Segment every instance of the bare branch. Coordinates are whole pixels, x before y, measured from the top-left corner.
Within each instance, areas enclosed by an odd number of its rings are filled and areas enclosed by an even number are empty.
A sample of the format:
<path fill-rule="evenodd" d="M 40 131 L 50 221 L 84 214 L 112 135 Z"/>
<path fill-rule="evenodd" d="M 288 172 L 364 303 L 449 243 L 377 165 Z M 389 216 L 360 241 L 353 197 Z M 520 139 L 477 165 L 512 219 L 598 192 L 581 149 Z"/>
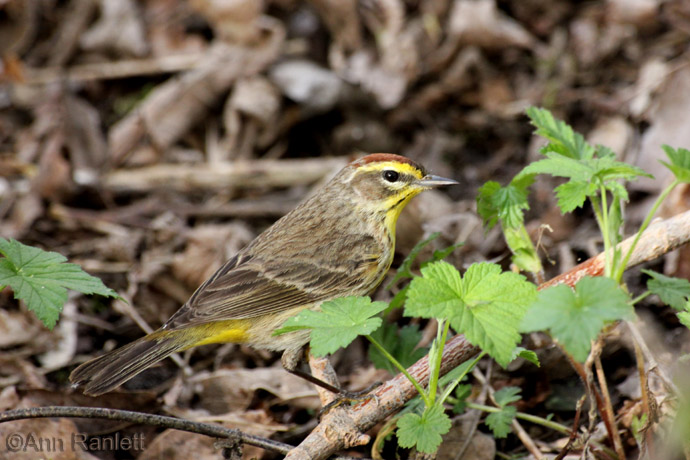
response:
<path fill-rule="evenodd" d="M 259 447 L 279 453 L 285 454 L 292 450 L 292 446 L 272 440 L 244 433 L 239 430 L 226 428 L 221 425 L 197 422 L 166 416 L 155 415 L 138 412 L 105 408 L 100 408 L 65 406 L 49 406 L 43 407 L 12 410 L 0 413 L 0 423 L 32 418 L 68 417 L 73 418 L 93 418 L 123 421 L 185 431 L 220 438 L 239 441 L 243 443 Z"/>

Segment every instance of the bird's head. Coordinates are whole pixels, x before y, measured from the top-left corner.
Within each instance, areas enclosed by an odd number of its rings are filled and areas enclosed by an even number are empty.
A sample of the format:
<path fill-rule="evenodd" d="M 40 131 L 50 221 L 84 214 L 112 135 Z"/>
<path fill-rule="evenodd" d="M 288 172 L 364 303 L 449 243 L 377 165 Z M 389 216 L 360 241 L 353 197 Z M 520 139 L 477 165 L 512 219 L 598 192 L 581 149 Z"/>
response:
<path fill-rule="evenodd" d="M 360 207 L 375 214 L 385 214 L 388 222 L 393 225 L 402 210 L 409 201 L 420 192 L 441 186 L 459 184 L 454 180 L 428 174 L 421 165 L 405 157 L 393 154 L 377 153 L 361 158 L 351 163 L 345 170 L 342 178 L 351 188 L 355 193 L 355 199 Z"/>

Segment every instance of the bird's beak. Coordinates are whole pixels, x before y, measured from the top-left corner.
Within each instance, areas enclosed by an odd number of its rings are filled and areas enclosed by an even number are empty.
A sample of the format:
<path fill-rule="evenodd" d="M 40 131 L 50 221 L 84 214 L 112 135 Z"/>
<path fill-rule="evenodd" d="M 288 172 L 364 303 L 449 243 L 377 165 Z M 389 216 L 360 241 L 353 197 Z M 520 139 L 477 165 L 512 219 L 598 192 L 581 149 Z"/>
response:
<path fill-rule="evenodd" d="M 439 176 L 433 175 L 428 175 L 417 181 L 416 180 L 415 184 L 420 187 L 425 188 L 433 188 L 446 185 L 456 185 L 460 183 L 452 179 L 444 178 Z"/>

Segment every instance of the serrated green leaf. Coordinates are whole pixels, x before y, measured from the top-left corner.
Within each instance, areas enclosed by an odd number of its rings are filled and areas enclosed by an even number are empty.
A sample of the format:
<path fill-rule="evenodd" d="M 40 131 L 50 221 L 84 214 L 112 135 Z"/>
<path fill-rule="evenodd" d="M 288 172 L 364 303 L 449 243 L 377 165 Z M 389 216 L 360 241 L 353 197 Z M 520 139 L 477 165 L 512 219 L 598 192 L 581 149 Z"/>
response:
<path fill-rule="evenodd" d="M 462 286 L 461 277 L 456 268 L 446 262 L 440 261 L 428 265 L 421 269 L 422 277 L 414 278 L 410 284 L 404 311 L 405 316 L 429 318 L 448 318 L 454 310 L 462 306 Z"/>
<path fill-rule="evenodd" d="M 86 294 L 97 294 L 109 297 L 119 297 L 115 291 L 106 287 L 101 280 L 86 273 L 76 264 L 66 263 L 66 258 L 60 254 L 25 245 L 15 240 L 6 240 L 0 237 L 0 253 L 6 258 L 0 259 L 0 285 L 10 286 L 14 292 L 14 297 L 23 300 L 26 304 L 48 328 L 53 328 L 67 299 L 67 288 Z"/>
<path fill-rule="evenodd" d="M 294 317 L 287 320 L 280 329 L 273 333 L 277 335 L 298 330 L 311 329 L 311 352 L 316 356 L 324 356 L 349 345 L 357 336 L 370 334 L 381 326 L 381 319 L 375 316 L 389 306 L 384 302 L 372 302 L 369 297 L 358 297 L 350 296 L 323 302 L 320 311 L 304 310 Z"/>
<path fill-rule="evenodd" d="M 555 188 L 555 192 L 558 200 L 558 205 L 563 215 L 583 206 L 584 202 L 589 196 L 593 196 L 597 190 L 596 186 L 592 182 L 571 180 Z"/>
<path fill-rule="evenodd" d="M 520 400 L 521 398 L 520 394 L 521 390 L 519 387 L 510 386 L 502 388 L 494 393 L 494 398 L 497 404 L 502 407 L 506 405 Z"/>
<path fill-rule="evenodd" d="M 662 161 L 660 162 L 672 171 L 677 180 L 686 183 L 690 183 L 690 150 L 683 148 L 675 149 L 667 145 L 663 145 L 662 148 L 671 162 L 669 163 Z"/>
<path fill-rule="evenodd" d="M 627 190 L 624 185 L 618 182 L 614 181 L 608 181 L 605 185 L 606 190 L 608 190 L 612 194 L 615 199 L 621 200 L 627 202 L 629 201 L 629 196 Z"/>
<path fill-rule="evenodd" d="M 511 425 L 518 410 L 513 406 L 507 406 L 502 408 L 500 412 L 493 412 L 488 415 L 485 420 L 486 425 L 491 429 L 495 438 L 505 438 L 511 431 Z"/>
<path fill-rule="evenodd" d="M 534 351 L 528 350 L 522 347 L 516 347 L 513 353 L 513 360 L 519 357 L 539 367 L 540 367 L 540 363 L 537 355 Z"/>
<path fill-rule="evenodd" d="M 663 302 L 675 309 L 682 311 L 685 307 L 688 298 L 690 298 L 690 281 L 681 278 L 669 277 L 651 270 L 643 270 L 641 271 L 651 277 L 647 282 L 647 288 L 654 294 L 658 295 Z"/>
<path fill-rule="evenodd" d="M 479 190 L 477 198 L 477 207 L 478 211 L 488 229 L 494 226 L 498 218 L 504 228 L 515 228 L 521 226 L 524 221 L 524 211 L 529 209 L 529 204 L 527 198 L 528 193 L 527 189 L 534 181 L 534 174 L 519 174 L 507 186 L 501 187 L 496 181 L 490 181 L 484 184 Z"/>
<path fill-rule="evenodd" d="M 494 197 L 495 203 L 498 209 L 498 214 L 504 227 L 510 227 L 514 228 L 522 225 L 524 221 L 524 211 L 529 209 L 526 190 L 521 190 L 511 184 L 498 190 Z"/>
<path fill-rule="evenodd" d="M 595 277 L 585 277 L 578 282 L 574 291 L 566 285 L 554 286 L 539 292 L 536 300 L 529 308 L 522 321 L 521 330 L 527 332 L 542 330 L 549 330 L 552 336 L 561 343 L 576 360 L 584 362 L 589 353 L 591 341 L 596 338 L 607 322 L 623 319 L 633 319 L 634 311 L 629 302 L 629 296 L 611 278 Z"/>
<path fill-rule="evenodd" d="M 513 351 L 520 337 L 517 327 L 527 307 L 536 297 L 536 288 L 521 275 L 509 272 L 501 273 L 501 267 L 495 264 L 483 263 L 472 265 L 462 278 L 453 266 L 444 262 L 437 262 L 422 269 L 422 278 L 415 278 L 411 283 L 405 308 L 405 316 L 447 319 L 456 331 L 464 334 L 471 343 L 482 348 L 504 367 L 511 361 Z"/>
<path fill-rule="evenodd" d="M 623 162 L 617 161 L 614 155 L 609 155 L 603 158 L 595 158 L 587 162 L 595 172 L 596 175 L 601 178 L 602 182 L 606 181 L 623 179 L 624 180 L 633 180 L 639 177 L 654 177 L 640 168 Z"/>
<path fill-rule="evenodd" d="M 458 414 L 464 411 L 467 405 L 467 398 L 471 395 L 472 389 L 472 384 L 461 384 L 456 387 L 455 393 L 455 397 L 457 400 L 452 409 L 454 413 Z"/>
<path fill-rule="evenodd" d="M 592 180 L 596 171 L 589 164 L 584 161 L 571 158 L 552 152 L 548 152 L 544 155 L 548 158 L 533 162 L 526 166 L 521 172 L 525 174 L 549 174 L 553 176 L 568 178 L 575 181 L 588 182 Z"/>
<path fill-rule="evenodd" d="M 690 329 L 690 312 L 681 312 L 677 314 L 678 317 L 680 322 L 685 326 Z"/>
<path fill-rule="evenodd" d="M 417 348 L 422 336 L 422 333 L 417 325 L 409 325 L 399 328 L 396 324 L 384 323 L 383 326 L 371 334 L 373 338 L 387 350 L 403 367 L 407 368 L 423 357 L 427 352 L 428 348 L 425 347 Z M 369 349 L 369 357 L 376 368 L 387 370 L 393 374 L 398 372 L 397 368 L 376 348 L 372 346 Z"/>
<path fill-rule="evenodd" d="M 534 133 L 552 141 L 544 150 L 556 152 L 560 155 L 575 159 L 588 159 L 593 157 L 594 153 L 594 148 L 587 143 L 582 135 L 573 131 L 569 125 L 562 121 L 555 119 L 549 110 L 533 107 L 529 107 L 526 111 L 532 123 L 537 129 Z"/>
<path fill-rule="evenodd" d="M 498 221 L 498 210 L 494 202 L 494 196 L 501 187 L 499 183 L 494 181 L 489 181 L 480 187 L 476 200 L 477 200 L 477 212 L 483 220 L 485 226 L 489 229 L 493 228 Z"/>
<path fill-rule="evenodd" d="M 528 306 L 536 297 L 536 287 L 527 281 L 524 276 L 510 272 L 501 273 L 500 267 L 494 264 L 480 263 L 469 267 L 463 279 L 463 308 L 455 309 L 449 318 L 450 324 L 457 332 L 465 334 L 466 338 L 473 344 L 480 347 L 490 355 L 501 365 L 505 367 L 511 360 L 513 351 L 521 337 L 517 328 Z"/>
<path fill-rule="evenodd" d="M 418 451 L 425 453 L 434 453 L 438 448 L 442 441 L 442 435 L 448 432 L 452 425 L 450 418 L 445 413 L 442 406 L 435 405 L 426 409 L 422 415 L 411 413 L 403 415 L 397 422 L 398 428 L 396 432 L 400 446 L 406 448 L 416 447 Z"/>

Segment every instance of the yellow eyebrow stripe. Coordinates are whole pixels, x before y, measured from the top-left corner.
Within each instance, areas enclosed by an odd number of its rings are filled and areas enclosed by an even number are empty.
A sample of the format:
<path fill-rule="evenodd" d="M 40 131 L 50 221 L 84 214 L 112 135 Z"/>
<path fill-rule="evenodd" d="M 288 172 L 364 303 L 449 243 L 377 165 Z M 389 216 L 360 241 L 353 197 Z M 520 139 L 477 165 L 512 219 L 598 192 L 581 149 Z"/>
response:
<path fill-rule="evenodd" d="M 421 180 L 422 174 L 420 170 L 410 164 L 398 162 L 390 161 L 384 162 L 377 162 L 362 166 L 357 169 L 360 171 L 379 171 L 383 170 L 387 168 L 403 173 L 410 174 Z"/>

